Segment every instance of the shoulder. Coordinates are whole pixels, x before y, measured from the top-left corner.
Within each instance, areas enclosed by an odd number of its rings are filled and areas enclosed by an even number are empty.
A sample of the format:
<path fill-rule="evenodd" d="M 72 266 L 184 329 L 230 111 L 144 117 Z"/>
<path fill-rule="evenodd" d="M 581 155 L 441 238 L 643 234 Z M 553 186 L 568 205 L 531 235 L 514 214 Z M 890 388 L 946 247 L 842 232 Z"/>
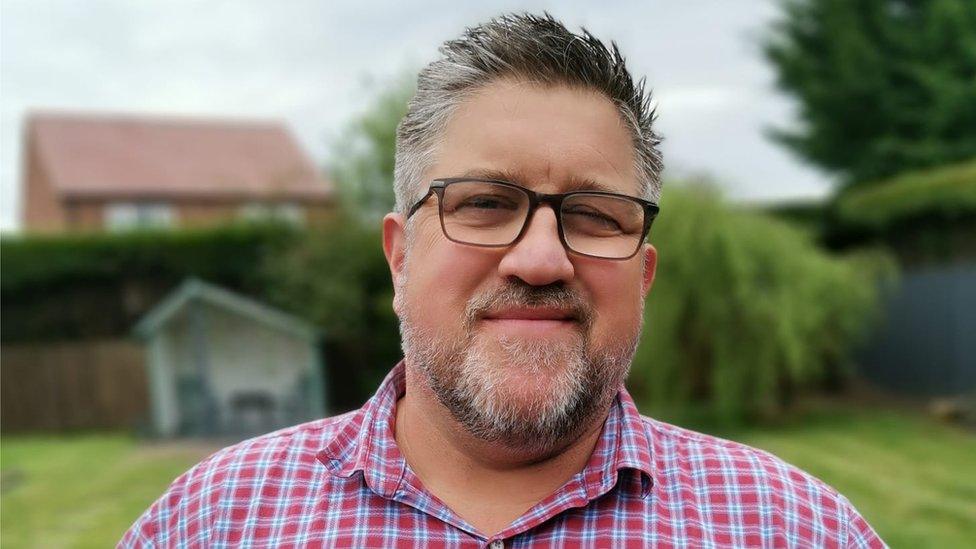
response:
<path fill-rule="evenodd" d="M 720 486 L 729 485 L 761 487 L 772 495 L 783 498 L 792 497 L 805 498 L 815 495 L 831 500 L 838 499 L 839 495 L 834 489 L 812 475 L 803 471 L 768 452 L 744 444 L 697 432 L 642 416 L 658 472 L 666 478 L 690 475 L 705 482 L 709 486 Z"/>
<path fill-rule="evenodd" d="M 166 545 L 172 541 L 206 544 L 209 539 L 209 526 L 236 507 L 232 502 L 274 497 L 294 487 L 307 486 L 320 480 L 324 469 L 316 458 L 324 445 L 353 420 L 356 411 L 293 426 L 263 435 L 223 448 L 203 460 L 175 479 L 166 491 L 132 526 L 120 543 L 119 547 L 135 547 L 152 546 L 157 543 Z"/>
<path fill-rule="evenodd" d="M 744 444 L 700 433 L 641 416 L 647 434 L 659 486 L 666 497 L 692 504 L 702 511 L 703 517 L 725 516 L 729 519 L 772 528 L 784 534 L 787 543 L 816 539 L 831 545 L 875 547 L 882 546 L 879 538 L 859 514 L 847 498 L 819 479 L 770 453 Z"/>
<path fill-rule="evenodd" d="M 744 469 L 760 474 L 781 478 L 785 481 L 817 484 L 827 490 L 834 491 L 814 477 L 787 463 L 769 452 L 737 442 L 683 428 L 650 418 L 641 416 L 656 456 L 672 466 L 685 466 L 703 469 L 725 468 Z"/>
<path fill-rule="evenodd" d="M 206 478 L 221 474 L 232 475 L 241 471 L 264 471 L 277 465 L 286 463 L 291 467 L 315 464 L 318 451 L 344 427 L 356 412 L 350 412 L 345 414 L 313 421 L 289 427 L 240 442 L 222 449 L 205 459 L 187 472 L 187 476 Z"/>
<path fill-rule="evenodd" d="M 281 467 L 286 466 L 293 473 L 303 469 L 316 467 L 318 453 L 352 417 L 355 411 L 342 415 L 318 420 L 286 428 L 240 442 L 222 449 L 197 464 L 186 473 L 184 484 L 193 492 L 213 485 L 226 487 L 230 481 L 240 478 L 255 478 L 285 474 Z"/>

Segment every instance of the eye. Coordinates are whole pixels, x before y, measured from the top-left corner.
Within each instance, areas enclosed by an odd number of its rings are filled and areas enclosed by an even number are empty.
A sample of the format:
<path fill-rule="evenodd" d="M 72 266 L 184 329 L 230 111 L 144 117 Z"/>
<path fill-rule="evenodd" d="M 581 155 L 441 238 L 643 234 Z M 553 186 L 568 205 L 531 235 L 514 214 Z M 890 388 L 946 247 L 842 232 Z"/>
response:
<path fill-rule="evenodd" d="M 590 227 L 597 227 L 602 230 L 618 232 L 622 232 L 623 230 L 618 221 L 613 217 L 590 207 L 582 205 L 577 205 L 563 211 L 563 215 L 570 218 L 569 220 L 575 224 L 584 224 Z"/>
<path fill-rule="evenodd" d="M 467 197 L 456 204 L 454 210 L 469 208 L 477 210 L 493 210 L 497 209 L 510 210 L 514 210 L 518 209 L 518 204 L 507 197 L 496 195 L 476 195 Z"/>

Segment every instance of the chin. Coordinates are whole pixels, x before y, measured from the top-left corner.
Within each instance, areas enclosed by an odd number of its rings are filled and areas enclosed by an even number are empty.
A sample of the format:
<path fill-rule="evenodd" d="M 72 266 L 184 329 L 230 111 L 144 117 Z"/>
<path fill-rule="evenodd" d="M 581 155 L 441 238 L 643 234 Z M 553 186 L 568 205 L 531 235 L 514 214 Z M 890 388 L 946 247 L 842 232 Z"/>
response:
<path fill-rule="evenodd" d="M 476 329 L 468 332 L 465 337 L 427 337 L 408 323 L 401 323 L 407 357 L 419 366 L 428 386 L 457 422 L 475 437 L 521 451 L 543 451 L 563 445 L 587 426 L 595 414 L 609 405 L 619 380 L 622 354 L 591 348 L 589 330 L 562 330 L 558 337 L 540 338 Z M 453 341 L 453 346 L 437 346 L 438 341 Z"/>
<path fill-rule="evenodd" d="M 567 403 L 579 398 L 577 386 L 567 387 L 565 383 L 559 383 L 544 376 L 521 376 L 521 378 L 508 380 L 503 386 L 496 386 L 492 397 L 497 408 L 512 410 L 513 415 L 519 415 L 525 420 L 530 420 L 535 417 L 545 414 L 549 408 L 558 407 L 565 407 Z"/>

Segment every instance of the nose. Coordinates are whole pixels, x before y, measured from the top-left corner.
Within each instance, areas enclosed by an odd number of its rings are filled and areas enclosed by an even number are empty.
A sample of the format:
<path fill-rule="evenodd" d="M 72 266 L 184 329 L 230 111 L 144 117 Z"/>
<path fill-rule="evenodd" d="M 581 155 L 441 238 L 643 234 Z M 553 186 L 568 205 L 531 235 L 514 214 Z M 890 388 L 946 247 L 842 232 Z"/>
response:
<path fill-rule="evenodd" d="M 507 250 L 499 265 L 499 274 L 504 277 L 514 276 L 531 285 L 540 286 L 562 281 L 567 282 L 574 277 L 574 268 L 559 238 L 556 215 L 551 207 L 545 205 L 539 207 L 532 215 L 521 239 Z"/>

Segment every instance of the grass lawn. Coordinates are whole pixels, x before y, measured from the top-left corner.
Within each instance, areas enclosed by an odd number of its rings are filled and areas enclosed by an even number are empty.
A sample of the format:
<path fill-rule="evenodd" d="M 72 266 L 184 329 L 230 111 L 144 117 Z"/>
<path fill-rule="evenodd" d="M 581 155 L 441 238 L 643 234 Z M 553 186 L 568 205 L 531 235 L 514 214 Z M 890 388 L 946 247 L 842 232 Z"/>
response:
<path fill-rule="evenodd" d="M 0 470 L 3 474 L 0 500 L 0 539 L 4 548 L 98 548 L 113 547 L 127 528 L 162 492 L 174 478 L 215 449 L 203 445 L 139 444 L 134 437 L 118 434 L 93 434 L 72 436 L 3 436 L 0 442 Z"/>
<path fill-rule="evenodd" d="M 976 435 L 920 416 L 883 409 L 834 410 L 805 415 L 803 419 L 778 428 L 752 428 L 722 435 L 768 451 L 820 478 L 846 496 L 888 544 L 894 547 L 976 547 Z"/>
<path fill-rule="evenodd" d="M 976 436 L 914 416 L 892 411 L 838 409 L 810 414 L 786 426 L 759 428 L 719 434 L 769 450 L 828 482 L 849 497 L 889 544 L 896 547 L 972 547 L 976 541 Z M 202 446 L 142 445 L 131 437 L 120 435 L 87 435 L 68 437 L 4 436 L 0 448 L 0 466 L 3 476 L 0 504 L 0 535 L 4 547 L 111 547 L 124 531 L 176 476 L 215 448 Z"/>

